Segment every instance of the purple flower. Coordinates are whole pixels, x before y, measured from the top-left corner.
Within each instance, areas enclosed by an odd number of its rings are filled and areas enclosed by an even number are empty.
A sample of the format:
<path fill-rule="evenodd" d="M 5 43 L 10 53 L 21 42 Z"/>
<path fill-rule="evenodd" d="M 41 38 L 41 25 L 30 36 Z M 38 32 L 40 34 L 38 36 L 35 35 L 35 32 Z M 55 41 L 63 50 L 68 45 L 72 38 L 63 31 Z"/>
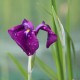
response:
<path fill-rule="evenodd" d="M 34 25 L 32 24 L 33 23 L 27 20 L 25 18 L 22 23 L 22 24 L 16 26 L 8 30 L 9 33 L 12 38 L 23 50 L 28 56 L 33 55 L 38 48 L 39 46 L 39 42 L 37 38 L 37 35 L 40 29 L 46 31 L 48 33 L 47 44 L 46 42 L 46 47 L 49 48 L 49 46 L 57 40 L 57 35 L 53 32 L 52 31 L 50 27 L 48 27 L 50 26 L 44 23 L 46 22 L 43 22 L 39 25 L 37 27 L 35 31 L 34 29 Z"/>

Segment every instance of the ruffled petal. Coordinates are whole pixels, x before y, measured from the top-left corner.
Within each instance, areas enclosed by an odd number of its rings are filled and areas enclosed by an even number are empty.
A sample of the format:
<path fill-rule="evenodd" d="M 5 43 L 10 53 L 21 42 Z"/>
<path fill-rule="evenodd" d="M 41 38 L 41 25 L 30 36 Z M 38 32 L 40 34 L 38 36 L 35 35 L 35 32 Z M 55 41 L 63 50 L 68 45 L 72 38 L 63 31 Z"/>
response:
<path fill-rule="evenodd" d="M 38 48 L 39 46 L 38 40 L 36 36 L 34 31 L 31 31 L 27 33 L 25 30 L 26 29 L 19 30 L 17 31 L 13 28 L 9 29 L 8 31 L 10 35 L 14 40 L 23 50 L 28 56 L 33 55 Z M 18 27 L 20 28 L 19 25 Z"/>
<path fill-rule="evenodd" d="M 45 24 L 44 20 L 40 25 L 37 26 L 36 31 L 35 29 L 36 35 L 37 35 L 40 29 L 46 31 L 48 34 L 47 40 L 46 47 L 49 48 L 49 46 L 57 40 L 57 36 L 51 29 L 49 25 Z"/>
<path fill-rule="evenodd" d="M 24 28 L 22 25 L 18 25 L 16 26 L 15 26 L 9 29 L 8 32 L 12 38 L 13 39 L 15 40 L 16 36 L 16 33 L 25 29 Z"/>
<path fill-rule="evenodd" d="M 38 48 L 39 47 L 39 43 L 34 31 L 30 31 L 28 35 L 27 33 L 26 43 L 25 41 L 26 45 L 25 43 L 26 47 L 27 53 L 28 56 L 33 55 Z"/>
<path fill-rule="evenodd" d="M 46 46 L 48 49 L 50 45 L 54 43 L 57 39 L 57 35 L 52 32 L 50 33 L 48 33 L 47 44 L 46 42 Z"/>
<path fill-rule="evenodd" d="M 29 29 L 33 30 L 34 28 L 34 26 L 32 22 L 28 20 L 24 19 L 22 22 L 22 26 L 23 25 L 25 29 Z"/>

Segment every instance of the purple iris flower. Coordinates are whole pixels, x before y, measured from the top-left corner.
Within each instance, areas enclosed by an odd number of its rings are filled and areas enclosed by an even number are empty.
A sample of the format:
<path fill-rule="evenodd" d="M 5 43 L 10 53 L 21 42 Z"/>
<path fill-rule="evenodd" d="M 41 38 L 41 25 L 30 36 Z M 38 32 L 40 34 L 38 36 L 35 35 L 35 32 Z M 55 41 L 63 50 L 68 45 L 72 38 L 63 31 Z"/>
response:
<path fill-rule="evenodd" d="M 49 46 L 57 40 L 57 35 L 53 32 L 52 31 L 49 25 L 45 24 L 44 20 L 40 25 L 37 26 L 36 30 L 34 30 L 34 26 L 31 21 L 29 21 L 25 19 L 24 19 L 22 23 L 22 24 L 16 26 L 8 30 L 8 32 L 12 38 L 23 50 L 28 56 L 33 55 L 39 47 L 39 42 L 37 38 L 37 35 L 40 29 L 46 31 L 48 35 L 47 40 L 46 47 L 49 48 Z"/>

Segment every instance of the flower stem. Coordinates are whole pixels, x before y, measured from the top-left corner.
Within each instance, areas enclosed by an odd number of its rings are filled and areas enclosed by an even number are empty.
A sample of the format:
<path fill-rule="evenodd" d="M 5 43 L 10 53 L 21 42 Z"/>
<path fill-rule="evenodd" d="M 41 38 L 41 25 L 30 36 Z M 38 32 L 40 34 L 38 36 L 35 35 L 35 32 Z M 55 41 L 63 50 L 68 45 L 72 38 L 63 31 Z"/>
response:
<path fill-rule="evenodd" d="M 31 80 L 31 73 L 28 73 L 28 80 Z"/>
<path fill-rule="evenodd" d="M 28 80 L 31 80 L 31 74 L 32 72 L 31 63 L 32 59 L 31 61 L 32 57 L 32 54 L 31 56 L 28 56 Z"/>
<path fill-rule="evenodd" d="M 31 76 L 33 67 L 34 67 L 35 57 L 35 53 L 34 55 L 28 56 L 28 80 L 32 80 Z"/>

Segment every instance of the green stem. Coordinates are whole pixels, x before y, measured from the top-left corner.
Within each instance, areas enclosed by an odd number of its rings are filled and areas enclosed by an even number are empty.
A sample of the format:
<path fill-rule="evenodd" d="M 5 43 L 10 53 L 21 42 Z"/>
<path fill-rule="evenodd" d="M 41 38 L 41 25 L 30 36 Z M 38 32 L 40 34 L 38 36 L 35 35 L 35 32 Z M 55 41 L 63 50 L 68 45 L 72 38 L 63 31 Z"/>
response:
<path fill-rule="evenodd" d="M 28 57 L 28 80 L 31 80 L 32 68 L 31 67 L 32 55 Z"/>
<path fill-rule="evenodd" d="M 31 79 L 32 76 L 31 77 L 33 67 L 34 67 L 35 57 L 35 53 L 34 55 L 28 56 L 28 80 L 32 80 L 32 77 Z"/>
<path fill-rule="evenodd" d="M 28 73 L 28 80 L 31 80 L 31 73 Z"/>

